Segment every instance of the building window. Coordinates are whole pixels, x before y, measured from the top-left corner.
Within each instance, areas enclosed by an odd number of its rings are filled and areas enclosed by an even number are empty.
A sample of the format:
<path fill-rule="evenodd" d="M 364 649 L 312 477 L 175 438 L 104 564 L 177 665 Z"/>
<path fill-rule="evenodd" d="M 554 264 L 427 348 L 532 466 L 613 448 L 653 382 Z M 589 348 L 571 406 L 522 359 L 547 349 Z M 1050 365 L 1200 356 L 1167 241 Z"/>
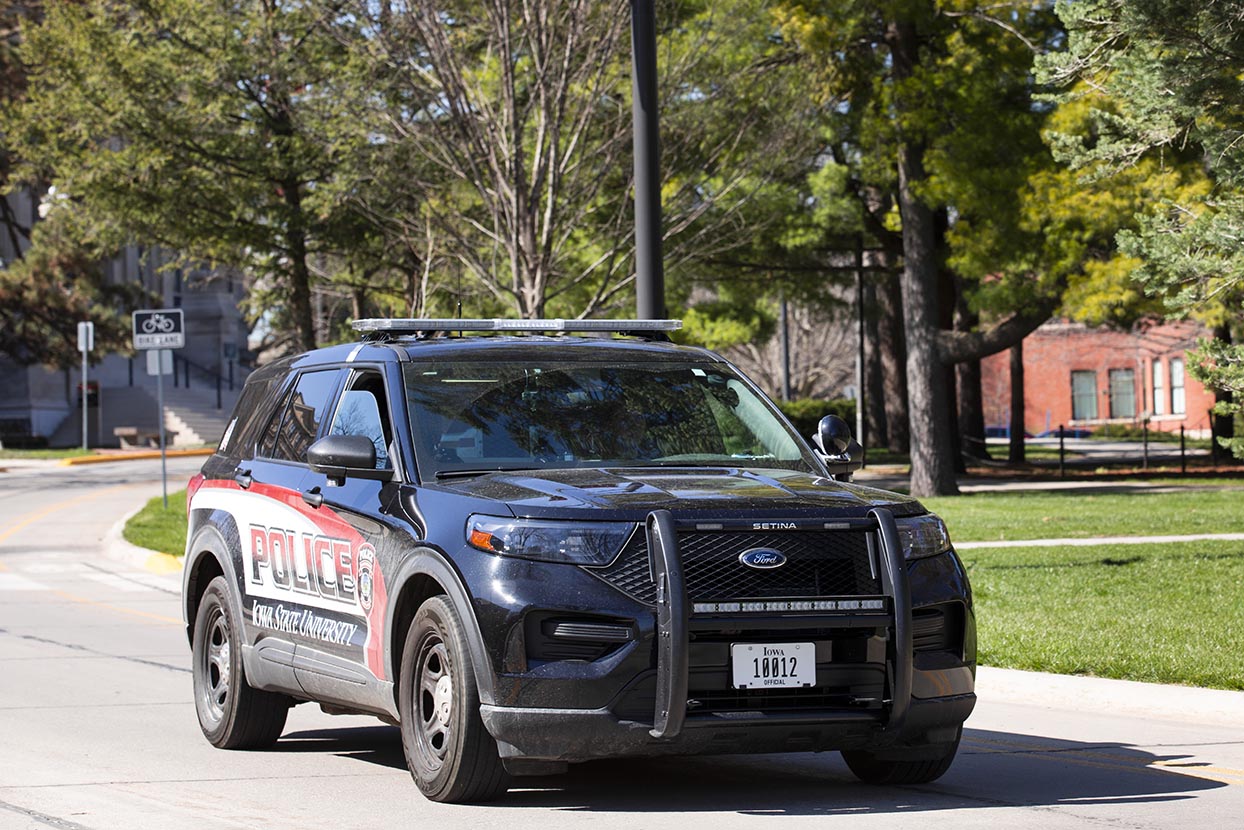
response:
<path fill-rule="evenodd" d="M 1171 358 L 1170 363 L 1171 397 L 1171 410 L 1173 414 L 1184 414 L 1186 410 L 1184 368 L 1184 362 L 1182 358 Z"/>
<path fill-rule="evenodd" d="M 1134 369 L 1112 369 L 1108 371 L 1110 415 L 1111 419 L 1133 418 L 1136 414 Z"/>
<path fill-rule="evenodd" d="M 1073 371 L 1071 375 L 1072 381 L 1072 420 L 1092 420 L 1097 418 L 1097 392 L 1095 371 Z"/>
<path fill-rule="evenodd" d="M 1166 411 L 1166 394 L 1164 372 L 1164 367 L 1160 359 L 1153 359 L 1152 364 L 1152 399 L 1154 415 L 1164 415 Z"/>

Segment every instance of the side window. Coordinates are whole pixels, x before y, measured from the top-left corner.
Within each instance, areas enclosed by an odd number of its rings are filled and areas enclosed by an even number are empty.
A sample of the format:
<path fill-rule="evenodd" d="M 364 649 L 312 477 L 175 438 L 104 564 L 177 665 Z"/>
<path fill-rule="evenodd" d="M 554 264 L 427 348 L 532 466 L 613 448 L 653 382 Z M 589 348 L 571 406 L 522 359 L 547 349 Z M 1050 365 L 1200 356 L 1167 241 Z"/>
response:
<path fill-rule="evenodd" d="M 260 411 L 269 385 L 265 383 L 250 383 L 245 386 L 219 444 L 218 451 L 224 455 L 239 451 L 247 435 L 255 432 L 255 422 Z"/>
<path fill-rule="evenodd" d="M 261 452 L 274 459 L 305 463 L 306 450 L 315 439 L 332 399 L 338 377 L 338 369 L 305 372 L 301 375 L 279 414 L 279 421 L 275 418 L 266 433 Z"/>
<path fill-rule="evenodd" d="M 376 449 L 376 469 L 386 469 L 392 466 L 389 450 L 393 435 L 389 419 L 382 375 L 374 371 L 360 371 L 352 377 L 340 401 L 329 431 L 333 435 L 362 435 L 371 439 Z"/>
<path fill-rule="evenodd" d="M 287 392 L 281 400 L 263 432 L 257 448 L 257 456 L 268 458 L 272 457 L 276 445 L 280 424 L 284 414 L 289 396 Z"/>

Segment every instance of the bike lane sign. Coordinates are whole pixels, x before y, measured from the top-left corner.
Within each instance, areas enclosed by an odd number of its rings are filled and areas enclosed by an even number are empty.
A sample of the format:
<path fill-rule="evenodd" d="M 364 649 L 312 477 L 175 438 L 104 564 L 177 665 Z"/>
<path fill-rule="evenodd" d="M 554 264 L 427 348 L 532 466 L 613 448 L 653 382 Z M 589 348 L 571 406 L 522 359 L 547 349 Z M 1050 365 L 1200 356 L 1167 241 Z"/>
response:
<path fill-rule="evenodd" d="M 133 345 L 136 350 L 153 349 L 179 349 L 185 347 L 185 335 L 183 310 L 178 308 L 171 309 L 151 309 L 134 311 L 132 316 L 133 330 Z"/>

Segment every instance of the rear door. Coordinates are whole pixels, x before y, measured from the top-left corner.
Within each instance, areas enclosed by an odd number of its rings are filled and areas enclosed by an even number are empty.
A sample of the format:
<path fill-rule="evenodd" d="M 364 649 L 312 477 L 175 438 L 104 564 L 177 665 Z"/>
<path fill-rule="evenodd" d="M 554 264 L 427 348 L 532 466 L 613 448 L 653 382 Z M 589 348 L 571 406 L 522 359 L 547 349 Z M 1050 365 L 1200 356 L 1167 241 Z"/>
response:
<path fill-rule="evenodd" d="M 236 562 L 248 641 L 273 672 L 284 677 L 282 684 L 298 690 L 293 674 L 294 647 L 325 603 L 305 540 L 318 534 L 312 509 L 303 498 L 304 480 L 307 476 L 306 450 L 327 427 L 328 414 L 345 373 L 338 367 L 305 370 L 294 378 L 255 446 L 253 456 L 240 462 L 234 481 L 236 488 L 222 494 L 237 525 L 241 563 Z"/>

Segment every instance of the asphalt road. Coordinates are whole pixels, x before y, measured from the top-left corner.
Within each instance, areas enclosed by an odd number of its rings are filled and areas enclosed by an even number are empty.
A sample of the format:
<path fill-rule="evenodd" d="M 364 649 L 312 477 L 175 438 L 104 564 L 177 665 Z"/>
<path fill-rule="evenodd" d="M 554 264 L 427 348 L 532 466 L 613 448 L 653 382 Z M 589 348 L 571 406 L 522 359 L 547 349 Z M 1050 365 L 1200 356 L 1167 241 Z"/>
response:
<path fill-rule="evenodd" d="M 1237 718 L 1112 704 L 1095 694 L 1079 698 L 1075 682 L 1060 695 L 990 688 L 986 671 L 956 766 L 938 783 L 914 788 L 871 788 L 856 783 L 836 754 L 603 762 L 577 767 L 561 778 L 523 779 L 503 800 L 491 806 L 446 806 L 424 801 L 405 772 L 397 731 L 366 717 L 328 717 L 309 705 L 295 708 L 280 744 L 266 752 L 221 752 L 210 747 L 199 733 L 191 697 L 189 652 L 177 605 L 178 576 L 158 576 L 104 553 L 103 537 L 120 517 L 160 491 L 158 461 L 71 468 L 11 469 L 0 474 L 0 830 L 62 828 L 367 828 L 430 826 L 551 830 L 563 827 L 846 827 L 926 828 L 932 821 L 959 828 L 1212 828 L 1244 826 L 1244 706 Z M 198 463 L 193 459 L 170 462 L 174 487 L 179 487 Z"/>

